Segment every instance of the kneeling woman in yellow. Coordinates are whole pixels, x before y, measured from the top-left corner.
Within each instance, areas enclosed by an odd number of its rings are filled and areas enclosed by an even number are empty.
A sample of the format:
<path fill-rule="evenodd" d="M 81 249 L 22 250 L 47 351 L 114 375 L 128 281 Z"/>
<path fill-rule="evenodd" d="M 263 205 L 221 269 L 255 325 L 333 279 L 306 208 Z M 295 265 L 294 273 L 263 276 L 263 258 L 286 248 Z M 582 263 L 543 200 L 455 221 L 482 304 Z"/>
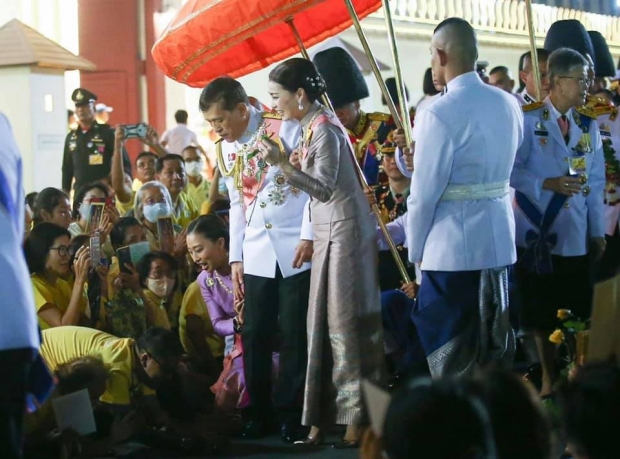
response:
<path fill-rule="evenodd" d="M 66 325 L 78 325 L 82 319 L 86 304 L 84 296 L 84 286 L 87 280 L 90 258 L 88 249 L 83 247 L 78 250 L 75 255 L 74 269 L 75 279 L 72 289 L 64 279 L 70 275 L 70 233 L 65 229 L 51 223 L 41 223 L 33 229 L 24 244 L 24 250 L 32 281 L 36 308 L 41 329 Z"/>
<path fill-rule="evenodd" d="M 147 325 L 169 329 L 178 329 L 179 315 L 182 299 L 182 295 L 177 287 L 177 280 L 178 264 L 175 258 L 165 252 L 158 251 L 146 254 L 140 261 L 136 267 L 143 290 L 144 295 L 148 301 L 147 307 Z"/>
<path fill-rule="evenodd" d="M 126 408 L 131 405 L 138 409 L 155 409 L 154 414 L 160 414 L 155 400 L 151 398 L 149 404 L 144 397 L 153 395 L 161 382 L 175 374 L 183 351 L 177 339 L 172 332 L 157 328 L 150 329 L 137 340 L 129 338 L 118 338 L 103 332 L 83 327 L 60 327 L 43 331 L 42 335 L 41 356 L 51 371 L 56 371 L 61 365 L 83 357 L 98 357 L 110 372 L 105 389 L 99 400 L 105 407 Z"/>

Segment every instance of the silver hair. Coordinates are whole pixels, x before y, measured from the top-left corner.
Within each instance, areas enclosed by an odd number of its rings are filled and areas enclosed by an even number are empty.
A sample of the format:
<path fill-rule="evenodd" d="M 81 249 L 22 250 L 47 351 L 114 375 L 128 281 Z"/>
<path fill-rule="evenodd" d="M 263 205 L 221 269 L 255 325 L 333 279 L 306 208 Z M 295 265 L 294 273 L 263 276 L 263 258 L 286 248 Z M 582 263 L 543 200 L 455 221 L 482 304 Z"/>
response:
<path fill-rule="evenodd" d="M 143 190 L 149 189 L 156 188 L 160 190 L 166 201 L 169 205 L 172 210 L 174 208 L 171 196 L 168 190 L 161 182 L 155 181 L 151 181 L 143 184 L 141 188 L 137 191 L 133 208 L 134 212 L 134 216 L 141 224 L 144 220 L 143 207 Z"/>
<path fill-rule="evenodd" d="M 589 66 L 588 61 L 578 52 L 569 48 L 560 48 L 550 54 L 548 61 L 548 71 L 550 87 L 552 89 L 555 85 L 555 80 L 557 77 L 566 76 L 577 69 L 582 69 Z"/>

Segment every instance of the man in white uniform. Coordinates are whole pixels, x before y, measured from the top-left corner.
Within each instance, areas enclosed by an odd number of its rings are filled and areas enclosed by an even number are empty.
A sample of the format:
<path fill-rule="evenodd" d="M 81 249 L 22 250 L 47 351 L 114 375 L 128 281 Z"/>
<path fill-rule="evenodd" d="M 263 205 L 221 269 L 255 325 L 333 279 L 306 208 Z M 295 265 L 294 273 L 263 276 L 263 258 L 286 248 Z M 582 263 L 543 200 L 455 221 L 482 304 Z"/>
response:
<path fill-rule="evenodd" d="M 40 346 L 31 281 L 21 248 L 24 232 L 24 192 L 22 186 L 22 165 L 21 156 L 14 139 L 10 124 L 4 115 L 0 114 L 0 276 L 4 288 L 0 300 L 0 364 L 3 372 L 0 382 L 0 457 L 10 459 L 21 457 L 22 441 L 22 418 L 26 405 L 26 396 L 30 379 L 30 369 Z"/>
<path fill-rule="evenodd" d="M 312 252 L 312 229 L 309 217 L 309 196 L 290 186 L 277 167 L 269 166 L 256 155 L 258 142 L 265 136 L 280 140 L 282 149 L 288 154 L 298 145 L 301 129 L 297 121 L 283 121 L 275 114 L 261 112 L 251 105 L 241 84 L 229 77 L 221 77 L 206 86 L 200 97 L 200 110 L 222 140 L 218 144 L 218 165 L 230 194 L 230 260 L 236 299 L 245 301 L 242 333 L 246 382 L 251 406 L 244 432 L 245 438 L 255 438 L 268 434 L 272 407 L 272 394 L 280 416 L 282 440 L 289 442 L 304 436 L 299 427 L 301 420 L 301 396 L 304 386 L 307 358 L 306 323 L 310 281 L 310 263 Z M 279 333 L 280 354 L 278 383 L 273 393 L 271 386 L 272 353 L 274 338 Z"/>
<path fill-rule="evenodd" d="M 507 93 L 483 83 L 474 70 L 478 56 L 476 34 L 470 24 L 462 19 L 450 18 L 438 25 L 431 41 L 431 66 L 439 84 L 446 85 L 446 93 L 417 116 L 414 131 L 416 141 L 411 191 L 408 203 L 407 238 L 410 262 L 421 263 L 422 280 L 417 303 L 412 316 L 420 337 L 433 377 L 468 374 L 479 364 L 491 361 L 500 361 L 510 366 L 514 352 L 514 339 L 508 316 L 507 267 L 515 262 L 514 221 L 509 195 L 509 180 L 516 152 L 523 138 L 523 118 L 517 100 Z"/>

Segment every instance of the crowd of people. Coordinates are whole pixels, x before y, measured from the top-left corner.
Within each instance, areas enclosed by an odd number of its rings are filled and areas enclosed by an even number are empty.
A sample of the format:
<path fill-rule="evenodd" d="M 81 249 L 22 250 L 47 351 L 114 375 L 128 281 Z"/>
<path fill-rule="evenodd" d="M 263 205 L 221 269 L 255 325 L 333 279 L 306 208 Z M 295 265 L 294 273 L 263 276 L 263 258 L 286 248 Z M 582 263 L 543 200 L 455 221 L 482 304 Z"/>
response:
<path fill-rule="evenodd" d="M 295 57 L 278 64 L 268 76 L 268 107 L 248 95 L 239 82 L 224 75 L 205 86 L 196 105 L 219 138 L 216 147 L 217 167 L 206 175 L 208 158 L 187 125 L 188 112 L 176 112 L 177 126 L 161 136 L 150 126 L 110 126 L 95 119 L 109 111 L 89 89 L 77 88 L 73 94 L 77 126 L 66 135 L 61 188 L 48 188 L 23 196 L 20 156 L 5 118 L 0 125 L 0 268 L 7 285 L 0 324 L 0 360 L 11 376 L 0 381 L 0 456 L 7 457 L 71 457 L 107 454 L 130 439 L 148 448 L 206 454 L 221 451 L 231 436 L 253 439 L 275 434 L 300 448 L 318 448 L 336 424 L 343 436 L 332 448 L 358 448 L 364 458 L 558 458 L 567 444 L 574 458 L 614 458 L 613 434 L 620 425 L 620 370 L 615 362 L 593 362 L 576 369 L 563 383 L 549 336 L 556 326 L 558 309 L 568 309 L 584 321 L 591 315 L 593 283 L 616 275 L 620 262 L 617 206 L 618 164 L 613 145 L 620 145 L 620 125 L 609 80 L 617 72 L 601 34 L 587 33 L 578 20 L 554 23 L 537 58 L 542 84 L 537 88 L 532 53 L 522 55 L 517 94 L 508 67 L 494 67 L 488 75 L 480 69 L 476 34 L 467 21 L 451 17 L 436 28 L 431 41 L 431 66 L 425 74 L 424 97 L 412 112 L 412 145 L 389 114 L 362 112 L 359 102 L 370 94 L 356 63 L 342 47 L 323 50 L 312 61 Z M 78 391 L 87 391 L 98 431 L 90 436 L 57 427 L 54 401 Z M 362 394 L 365 380 L 393 393 L 381 428 L 369 429 L 369 405 Z M 540 381 L 524 382 L 514 362 L 541 365 Z M 134 135 L 147 147 L 131 164 L 123 143 Z M 563 415 L 550 420 L 542 399 L 554 400 Z M 385 82 L 397 106 L 395 80 Z"/>

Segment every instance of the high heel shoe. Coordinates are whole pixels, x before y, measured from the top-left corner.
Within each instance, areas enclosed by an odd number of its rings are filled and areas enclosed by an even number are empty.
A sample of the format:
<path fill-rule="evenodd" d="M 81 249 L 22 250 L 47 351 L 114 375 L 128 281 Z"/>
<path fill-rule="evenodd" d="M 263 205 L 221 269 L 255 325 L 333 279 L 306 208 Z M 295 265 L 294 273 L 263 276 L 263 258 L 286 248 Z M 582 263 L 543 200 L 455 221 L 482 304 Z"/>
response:
<path fill-rule="evenodd" d="M 295 445 L 318 446 L 322 444 L 324 440 L 324 437 L 321 431 L 316 436 L 312 437 L 313 436 L 307 436 L 306 438 L 294 442 L 294 446 Z"/>
<path fill-rule="evenodd" d="M 352 449 L 359 448 L 361 443 L 360 440 L 350 440 L 342 439 L 340 442 L 332 445 L 332 448 L 337 449 Z"/>

